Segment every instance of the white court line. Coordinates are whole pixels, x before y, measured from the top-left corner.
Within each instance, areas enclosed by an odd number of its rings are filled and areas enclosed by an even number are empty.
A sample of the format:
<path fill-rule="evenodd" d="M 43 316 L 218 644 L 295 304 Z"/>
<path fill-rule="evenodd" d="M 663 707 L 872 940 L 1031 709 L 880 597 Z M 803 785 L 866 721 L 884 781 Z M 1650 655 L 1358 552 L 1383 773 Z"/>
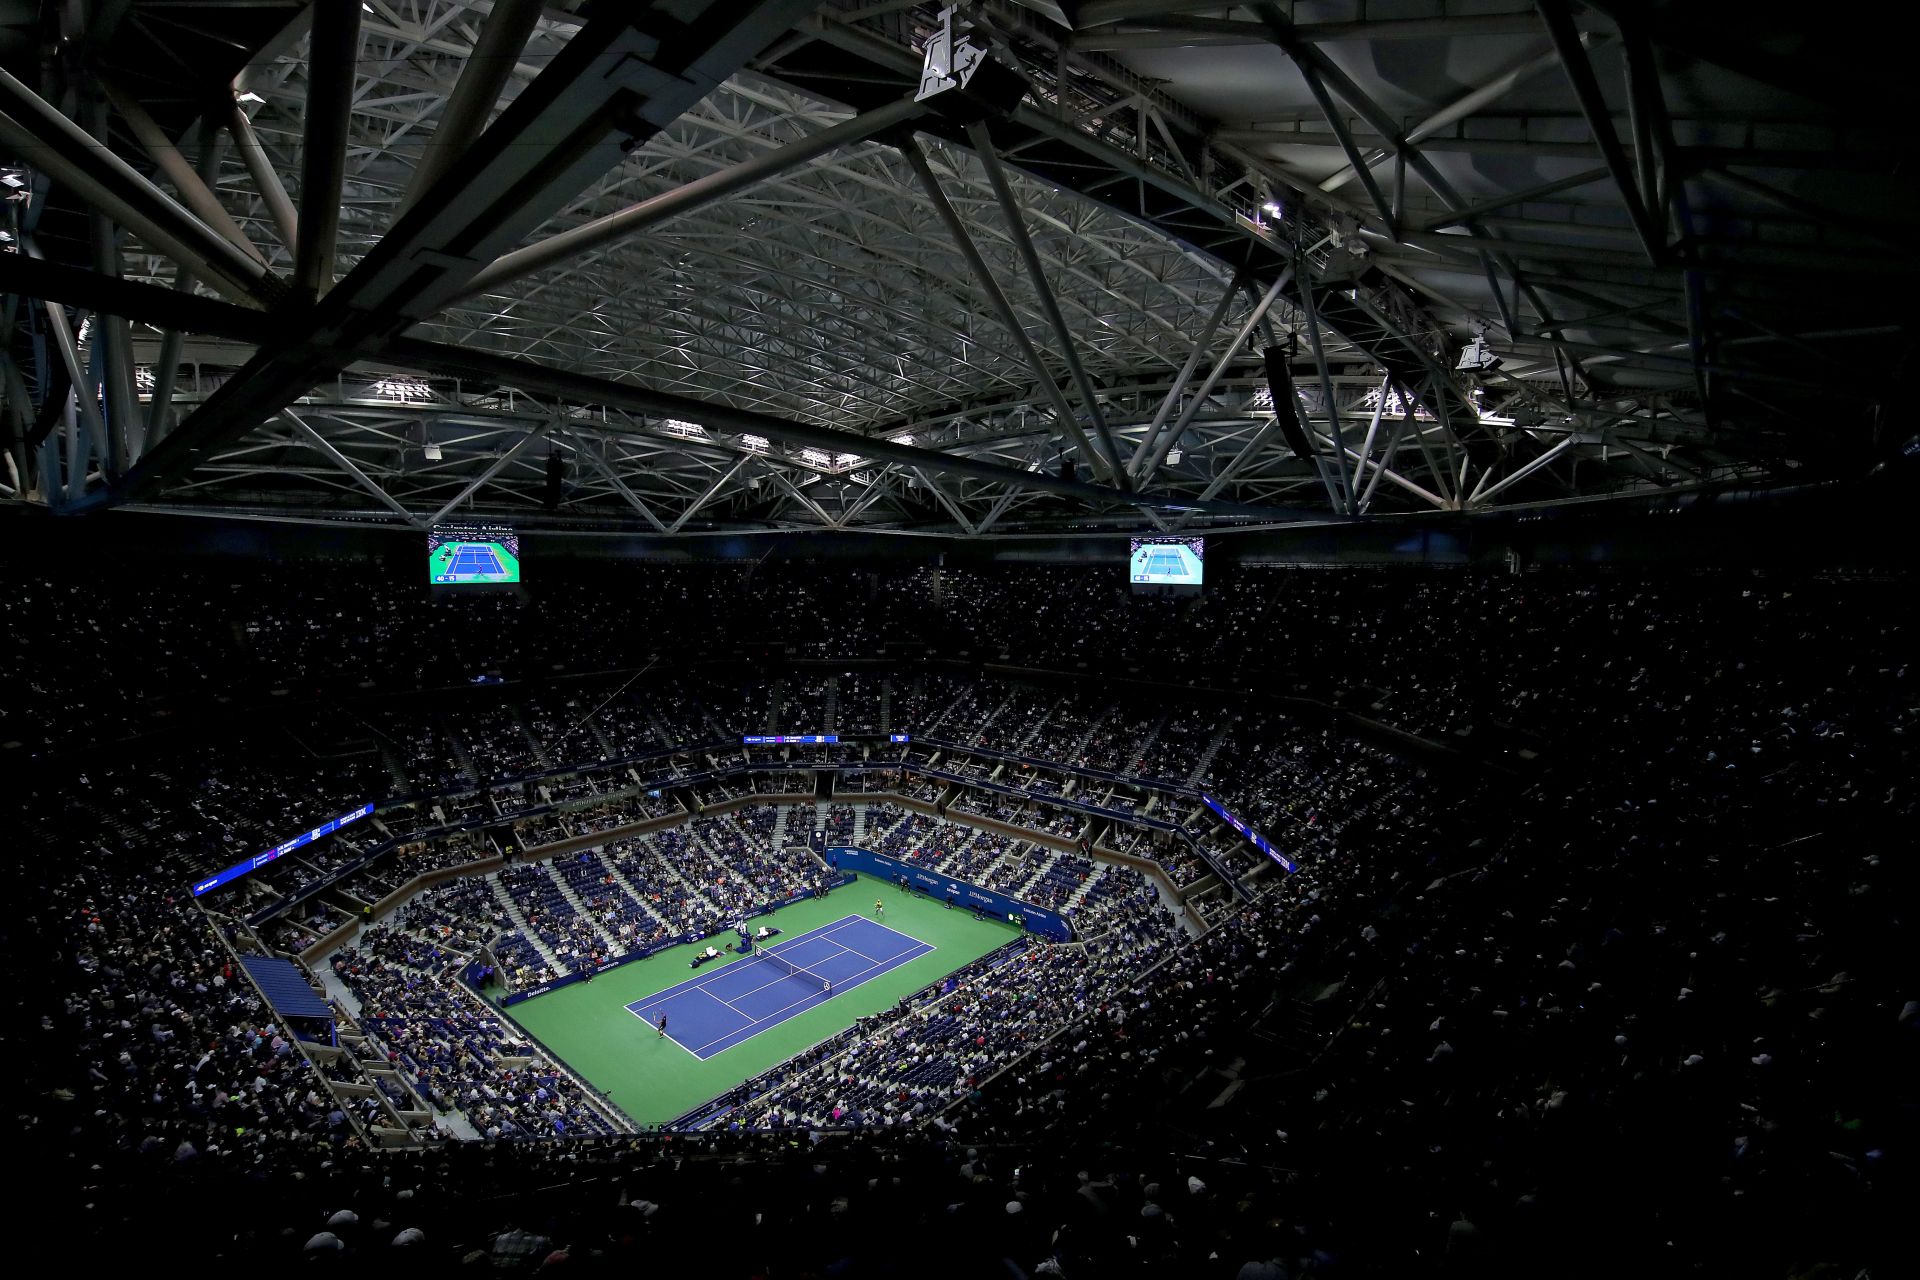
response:
<path fill-rule="evenodd" d="M 659 1029 L 656 1021 L 650 1021 L 644 1013 L 630 1005 L 626 1007 L 628 1012 L 632 1013 L 642 1021 L 644 1025 L 657 1032 Z M 656 1038 L 664 1038 L 697 1058 L 696 1060 L 703 1061 L 695 1050 L 689 1047 L 672 1035 L 668 1034 Z M 711 998 L 717 999 L 702 989 L 694 988 L 689 993 L 696 990 L 700 994 L 707 994 Z M 734 1012 L 740 1016 L 746 1016 L 736 1009 Z"/>
<path fill-rule="evenodd" d="M 744 1017 L 749 1017 L 734 1004 L 733 999 L 720 996 L 711 990 L 709 984 L 737 971 L 741 965 L 750 963 L 759 958 L 759 953 L 735 958 L 735 963 L 724 966 L 703 978 L 690 980 L 689 991 L 697 990 Z M 874 959 L 827 937 L 825 929 L 810 932 L 789 940 L 788 945 L 824 940 L 839 948 L 843 952 L 850 952 L 868 960 Z M 801 975 L 783 972 L 772 981 L 742 992 L 737 998 L 742 1000 L 775 986 L 782 982 Z M 764 952 L 771 952 L 777 949 L 769 947 Z"/>
<path fill-rule="evenodd" d="M 939 949 L 881 923 L 856 914 L 845 916 L 835 921 L 787 940 L 776 947 L 767 947 L 763 951 L 775 951 L 820 938 L 829 941 L 846 953 L 857 955 L 870 962 L 869 966 L 849 978 L 836 983 L 836 988 L 844 983 L 857 986 L 876 969 L 889 965 L 897 966 L 935 952 Z M 884 960 L 878 960 L 855 948 L 849 947 L 833 938 L 832 934 L 853 924 L 870 925 L 886 931 L 908 943 L 908 949 Z M 681 994 L 699 993 L 728 1009 L 737 1016 L 748 1019 L 748 1027 L 753 1027 L 769 1019 L 752 1019 L 743 1011 L 734 1006 L 731 1001 L 712 992 L 706 984 L 731 972 L 734 966 L 728 965 L 703 978 L 679 985 L 679 989 L 671 988 L 625 1006 L 628 1011 L 651 1027 L 658 1028 L 633 1004 L 645 1004 L 649 998 L 657 1002 L 664 997 L 678 998 Z M 742 999 L 775 985 L 793 975 L 782 974 L 781 978 L 741 994 Z M 699 1047 L 703 1050 L 747 1028 L 738 1028 Z M 667 1038 L 698 1058 L 700 1053 L 669 1034 Z M 784 1007 L 768 1018 L 773 1018 L 807 1001 L 801 1000 Z M 739 1043 L 758 1035 L 762 1031 L 754 1031 Z M 915 948 L 925 948 L 916 954 L 909 954 Z M 739 958 L 750 960 L 755 957 Z"/>
<path fill-rule="evenodd" d="M 869 974 L 884 968 L 895 968 L 937 951 L 937 947 L 916 940 L 915 945 L 924 949 L 916 954 L 902 953 L 883 961 L 876 962 L 847 979 L 835 984 L 836 988 L 847 987 L 856 987 L 863 984 Z M 820 994 L 816 992 L 805 999 L 793 1002 L 760 1019 L 755 1019 L 748 1025 L 757 1027 L 760 1023 L 772 1021 L 777 1022 L 786 1020 L 784 1016 L 788 1011 L 795 1008 Z M 745 1029 L 741 1028 L 727 1033 L 699 1047 L 696 1055 L 710 1047 L 723 1041 Z M 753 1038 L 768 1028 L 762 1028 L 762 1031 L 755 1031 L 729 1048 Z M 837 988 L 834 995 L 818 1002 L 822 1004 L 846 992 Z M 855 951 L 853 954 L 862 954 Z"/>
<path fill-rule="evenodd" d="M 851 915 L 825 926 L 795 941 L 818 936 L 828 936 L 853 924 L 867 925 L 881 929 L 914 945 L 927 945 L 907 934 L 893 929 L 881 922 L 872 920 L 860 915 Z M 875 963 L 885 963 L 869 955 L 836 940 L 836 944 Z"/>
<path fill-rule="evenodd" d="M 777 986 L 782 982 L 804 976 L 800 974 L 783 973 L 772 982 L 764 984 L 742 993 L 738 998 L 744 1000 L 760 992 Z M 707 993 L 717 1000 L 731 1008 L 744 1017 L 748 1017 L 750 1023 L 758 1020 L 753 1018 L 735 1004 L 733 1000 L 725 997 L 720 997 L 708 990 Z M 828 939 L 819 939 L 815 937 L 808 937 L 806 941 L 824 940 L 839 948 L 842 954 L 861 954 Z M 838 959 L 837 955 L 826 959 Z M 871 959 L 863 955 L 862 959 Z M 824 979 L 825 975 L 819 975 Z"/>

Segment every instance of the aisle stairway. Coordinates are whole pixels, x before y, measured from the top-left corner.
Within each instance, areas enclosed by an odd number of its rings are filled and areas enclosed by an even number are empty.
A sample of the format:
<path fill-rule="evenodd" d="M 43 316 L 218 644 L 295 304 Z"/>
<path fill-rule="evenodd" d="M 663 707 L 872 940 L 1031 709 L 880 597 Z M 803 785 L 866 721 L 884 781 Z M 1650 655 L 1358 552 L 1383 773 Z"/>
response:
<path fill-rule="evenodd" d="M 1185 779 L 1185 785 L 1196 787 L 1201 786 L 1215 757 L 1223 744 L 1231 726 L 1230 722 L 1221 726 L 1212 737 L 1195 767 Z"/>
<path fill-rule="evenodd" d="M 618 887 L 628 895 L 647 916 L 663 928 L 671 929 L 671 924 L 655 910 L 646 894 L 632 882 L 612 856 L 607 856 L 603 851 L 602 862 Z M 643 857 L 643 853 L 636 852 L 636 857 Z"/>
<path fill-rule="evenodd" d="M 487 879 L 497 900 L 502 904 L 508 917 L 518 933 L 546 963 L 554 973 L 565 973 L 568 968 L 529 924 L 521 908 L 496 875 L 489 875 Z"/>
<path fill-rule="evenodd" d="M 571 905 L 579 916 L 589 924 L 596 936 L 602 940 L 609 952 L 618 952 L 623 950 L 619 940 L 609 933 L 569 882 L 553 863 L 544 864 L 543 869 L 559 888 L 563 899 Z"/>

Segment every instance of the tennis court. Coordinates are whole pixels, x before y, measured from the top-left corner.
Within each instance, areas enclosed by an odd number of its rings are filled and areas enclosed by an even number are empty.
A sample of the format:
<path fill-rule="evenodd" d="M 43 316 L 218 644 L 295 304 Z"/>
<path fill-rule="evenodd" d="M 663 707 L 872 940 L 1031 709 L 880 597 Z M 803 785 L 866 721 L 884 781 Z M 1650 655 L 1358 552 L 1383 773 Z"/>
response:
<path fill-rule="evenodd" d="M 505 571 L 498 556 L 492 547 L 485 544 L 464 543 L 457 546 L 451 559 L 447 564 L 445 572 L 452 577 L 487 576 L 501 576 Z"/>
<path fill-rule="evenodd" d="M 947 908 L 942 901 L 903 893 L 887 882 L 862 877 L 861 887 L 794 902 L 755 920 L 785 929 L 772 949 L 809 965 L 823 957 L 834 982 L 832 999 L 822 999 L 791 981 L 749 998 L 748 993 L 773 981 L 772 964 L 728 952 L 692 973 L 687 963 L 708 944 L 676 944 L 648 958 L 501 1010 L 643 1124 L 665 1122 L 847 1028 L 1019 936 L 1019 930 L 1003 920 Z M 661 1037 L 649 1019 L 656 1003 L 700 984 L 710 991 L 669 1007 L 669 1036 Z M 851 905 L 868 912 L 876 896 L 886 899 L 885 924 L 855 914 L 859 928 L 846 927 Z M 837 954 L 836 947 L 865 954 L 865 960 Z M 714 981 L 738 969 L 742 975 L 713 987 Z M 694 1008 L 707 1003 L 705 1020 Z"/>
<path fill-rule="evenodd" d="M 1135 559 L 1135 574 L 1158 578 L 1177 578 L 1184 579 L 1197 577 L 1199 570 L 1197 558 L 1187 548 L 1176 545 L 1156 545 L 1141 548 Z"/>
<path fill-rule="evenodd" d="M 704 1061 L 937 948 L 860 916 L 848 916 L 627 1006 L 628 1011 L 656 1026 L 662 1014 L 667 1017 L 667 1036 Z"/>

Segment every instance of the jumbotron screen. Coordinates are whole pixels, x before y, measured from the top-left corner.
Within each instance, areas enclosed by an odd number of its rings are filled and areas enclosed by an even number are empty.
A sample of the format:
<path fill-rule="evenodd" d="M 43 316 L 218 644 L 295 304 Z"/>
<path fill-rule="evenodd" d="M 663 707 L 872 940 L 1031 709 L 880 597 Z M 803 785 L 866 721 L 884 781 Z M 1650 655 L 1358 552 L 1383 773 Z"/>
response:
<path fill-rule="evenodd" d="M 1198 537 L 1166 539 L 1132 539 L 1129 573 L 1131 583 L 1141 585 L 1201 586 L 1203 578 L 1204 538 Z"/>
<path fill-rule="evenodd" d="M 442 525 L 429 531 L 429 581 L 435 585 L 492 584 L 521 582 L 518 535 L 516 531 L 508 527 Z"/>

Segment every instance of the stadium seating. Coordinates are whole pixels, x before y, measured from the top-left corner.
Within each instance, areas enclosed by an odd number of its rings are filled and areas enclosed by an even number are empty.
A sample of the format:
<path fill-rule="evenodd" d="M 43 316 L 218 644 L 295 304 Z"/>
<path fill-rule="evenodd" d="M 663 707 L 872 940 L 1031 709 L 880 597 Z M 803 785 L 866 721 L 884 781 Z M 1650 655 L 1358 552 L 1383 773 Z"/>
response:
<path fill-rule="evenodd" d="M 1899 1202 L 1919 1014 L 1900 975 L 1914 797 L 1912 622 L 1881 585 L 1836 578 L 1230 573 L 1201 598 L 1135 599 L 1061 567 L 945 571 L 940 605 L 913 595 L 914 573 L 872 596 L 832 570 L 620 567 L 564 625 L 512 599 L 429 608 L 397 584 L 321 565 L 295 590 L 264 568 L 188 568 L 168 590 L 108 579 L 90 596 L 30 578 L 0 626 L 31 674 L 0 720 L 19 765 L 20 837 L 32 847 L 12 944 L 52 981 L 23 983 L 22 1145 L 124 1223 L 151 1221 L 137 1202 L 177 1177 L 256 1213 L 243 1228 L 175 1225 L 212 1254 L 283 1264 L 338 1205 L 392 1225 L 417 1208 L 443 1261 L 484 1245 L 520 1213 L 606 1236 L 642 1220 L 653 1246 L 679 1250 L 710 1224 L 688 1201 L 747 1186 L 780 1219 L 947 1220 L 1029 1268 L 1053 1255 L 1063 1274 L 1517 1273 L 1557 1239 L 1610 1229 L 1594 1267 L 1753 1274 L 1790 1257 L 1874 1256 L 1876 1221 Z M 635 1141 L 621 1117 L 459 982 L 474 962 L 511 990 L 710 929 L 818 882 L 771 806 L 689 818 L 681 803 L 815 785 L 804 755 L 762 773 L 674 785 L 712 768 L 692 752 L 629 772 L 601 760 L 702 745 L 831 705 L 835 716 L 880 714 L 950 747 L 916 744 L 898 793 L 950 807 L 946 818 L 859 798 L 866 846 L 1064 907 L 1080 940 L 1020 949 L 745 1084 L 699 1134 Z M 663 650 L 751 615 L 759 627 L 805 623 L 802 659 L 855 657 L 844 635 L 897 635 L 1062 674 L 1003 679 L 957 665 L 806 669 L 803 675 L 661 669 L 637 684 L 572 675 L 640 634 Z M 358 930 L 319 970 L 352 1046 L 335 1049 L 267 1011 L 233 967 L 245 950 L 295 951 Z M 649 817 L 679 825 L 428 889 L 373 926 L 364 913 L 420 876 Z M 182 887 L 372 797 L 376 814 L 197 903 Z M 1226 701 L 1075 684 L 1079 662 L 1101 671 L 1195 675 L 1262 695 Z M 1153 860 L 1184 903 L 1147 872 L 966 825 L 971 814 Z M 1215 794 L 1300 865 L 1288 876 L 1179 787 Z M 1606 1184 L 1580 1158 L 1603 1141 L 1650 1152 L 1639 1186 Z M 421 671 L 490 671 L 515 682 L 442 694 L 407 684 Z M 1196 843 L 1071 806 L 1087 796 L 1193 831 Z M 540 1194 L 508 1209 L 507 1192 L 605 1176 L 606 1197 Z M 230 697 L 246 725 L 178 717 L 185 700 Z M 857 826 L 846 801 L 826 813 L 836 836 Z M 33 639 L 64 627 L 75 644 L 51 653 Z M 1084 767 L 1144 780 L 1096 787 Z M 824 626 L 859 601 L 859 629 Z M 1345 683 L 1315 685 L 1328 653 Z M 1023 772 L 990 751 L 1049 761 Z"/>

